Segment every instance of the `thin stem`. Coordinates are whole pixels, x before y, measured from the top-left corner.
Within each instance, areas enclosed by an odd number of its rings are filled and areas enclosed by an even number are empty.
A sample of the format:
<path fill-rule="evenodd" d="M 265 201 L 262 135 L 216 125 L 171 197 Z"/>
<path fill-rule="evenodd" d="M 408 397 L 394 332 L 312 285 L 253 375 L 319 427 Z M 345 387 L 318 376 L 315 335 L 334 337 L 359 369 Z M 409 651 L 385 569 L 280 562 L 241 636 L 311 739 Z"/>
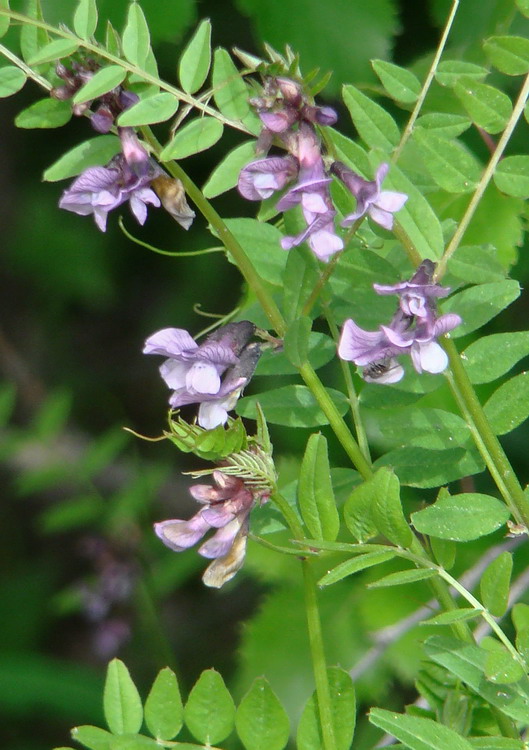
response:
<path fill-rule="evenodd" d="M 180 258 L 178 257 L 190 257 L 204 255 L 213 253 L 224 252 L 224 247 L 217 247 L 194 251 L 182 251 L 176 252 L 163 250 L 141 240 L 137 238 L 128 231 L 125 226 L 121 215 L 118 219 L 118 225 L 125 236 L 134 243 L 151 251 L 164 256 Z"/>
<path fill-rule="evenodd" d="M 477 446 L 506 503 L 517 522 L 529 527 L 529 501 L 525 495 L 518 481 L 515 473 L 498 439 L 492 430 L 479 400 L 468 377 L 454 343 L 450 339 L 446 339 L 444 345 L 449 356 L 452 375 L 449 379 L 452 390 L 471 429 Z"/>
<path fill-rule="evenodd" d="M 279 509 L 293 534 L 294 538 L 301 541 L 305 539 L 305 534 L 301 522 L 292 507 L 288 502 L 279 492 L 275 491 L 271 496 L 271 500 Z"/>
<path fill-rule="evenodd" d="M 457 249 L 473 217 L 479 203 L 490 181 L 514 130 L 523 112 L 529 93 L 529 73 L 525 80 L 506 127 L 502 134 L 476 189 L 456 230 L 436 268 L 435 280 L 439 280 L 444 275 L 448 261 Z"/>
<path fill-rule="evenodd" d="M 315 285 L 301 312 L 302 316 L 308 316 L 328 280 L 332 274 L 342 253 L 340 252 L 335 254 L 326 266 Z"/>
<path fill-rule="evenodd" d="M 332 706 L 323 641 L 321 623 L 317 600 L 315 577 L 309 560 L 303 560 L 302 564 L 307 622 L 313 669 L 315 681 L 318 707 L 324 750 L 332 750 L 336 748 L 332 715 Z"/>
<path fill-rule="evenodd" d="M 118 65 L 129 72 L 140 77 L 145 81 L 155 85 L 166 91 L 200 111 L 213 117 L 230 127 L 234 128 L 247 134 L 252 134 L 241 122 L 228 119 L 215 109 L 204 104 L 199 100 L 171 85 L 131 63 L 110 53 L 105 49 L 96 44 L 78 37 L 65 28 L 57 28 L 45 22 L 5 8 L 0 8 L 0 15 L 7 15 L 12 19 L 26 25 L 33 25 L 59 37 L 78 42 L 79 46 L 84 48 L 93 54 L 105 59 L 110 63 Z M 22 62 L 12 59 L 18 65 Z M 50 88 L 49 82 L 45 87 Z"/>
<path fill-rule="evenodd" d="M 392 157 L 391 161 L 395 163 L 399 157 L 403 149 L 412 133 L 416 120 L 420 113 L 423 104 L 433 79 L 446 44 L 459 4 L 459 0 L 453 0 L 452 7 L 443 31 L 442 36 L 431 65 L 412 113 L 404 130 L 400 141 Z"/>

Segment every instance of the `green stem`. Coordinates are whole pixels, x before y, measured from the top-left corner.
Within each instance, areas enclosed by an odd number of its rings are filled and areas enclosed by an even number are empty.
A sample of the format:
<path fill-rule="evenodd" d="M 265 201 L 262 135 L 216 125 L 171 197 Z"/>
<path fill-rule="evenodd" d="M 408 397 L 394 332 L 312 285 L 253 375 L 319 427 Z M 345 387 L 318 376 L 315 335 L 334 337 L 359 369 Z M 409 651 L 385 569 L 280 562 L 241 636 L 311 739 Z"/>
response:
<path fill-rule="evenodd" d="M 293 509 L 286 499 L 277 491 L 271 494 L 271 501 L 278 507 L 289 527 L 295 539 L 302 541 L 306 538 L 304 532 L 301 522 Z"/>
<path fill-rule="evenodd" d="M 478 449 L 483 458 L 505 501 L 517 522 L 529 527 L 529 502 L 503 449 L 498 439 L 492 430 L 480 402 L 468 377 L 454 343 L 449 339 L 445 339 L 444 345 L 449 357 L 452 375 L 448 379 L 455 397 L 470 427 Z"/>
<path fill-rule="evenodd" d="M 324 750 L 334 750 L 336 747 L 332 714 L 332 706 L 323 641 L 321 623 L 317 600 L 315 577 L 309 560 L 303 560 L 302 564 L 307 622 L 313 669 L 315 681 L 318 707 Z"/>
<path fill-rule="evenodd" d="M 315 285 L 309 297 L 303 306 L 301 314 L 303 316 L 308 316 L 328 280 L 332 274 L 337 263 L 342 253 L 338 252 L 333 257 L 326 266 Z"/>
<path fill-rule="evenodd" d="M 501 158 L 513 132 L 523 112 L 529 93 L 529 74 L 527 74 L 523 85 L 505 129 L 487 166 L 460 222 L 442 257 L 437 266 L 435 279 L 439 280 L 444 275 L 448 261 L 457 249 L 473 217 L 479 203 L 493 175 L 497 165 Z"/>
<path fill-rule="evenodd" d="M 12 62 L 25 73 L 27 77 L 38 83 L 41 87 L 49 91 L 52 89 L 51 84 L 43 77 L 38 74 L 16 55 L 3 45 L 0 45 L 0 54 Z"/>

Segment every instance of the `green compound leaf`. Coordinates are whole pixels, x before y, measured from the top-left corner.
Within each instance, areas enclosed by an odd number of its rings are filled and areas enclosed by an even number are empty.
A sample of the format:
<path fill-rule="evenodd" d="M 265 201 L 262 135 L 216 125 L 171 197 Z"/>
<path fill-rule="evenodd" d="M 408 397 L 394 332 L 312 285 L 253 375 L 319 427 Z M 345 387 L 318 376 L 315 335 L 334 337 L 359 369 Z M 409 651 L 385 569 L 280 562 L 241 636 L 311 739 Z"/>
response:
<path fill-rule="evenodd" d="M 410 71 L 392 63 L 383 60 L 375 59 L 370 61 L 373 68 L 390 97 L 400 102 L 411 104 L 417 100 L 421 90 L 421 84 L 417 77 Z"/>
<path fill-rule="evenodd" d="M 142 735 L 134 734 L 129 734 L 112 738 L 110 742 L 109 750 L 159 750 L 160 745 L 153 739 Z"/>
<path fill-rule="evenodd" d="M 144 68 L 150 49 L 150 35 L 148 26 L 141 6 L 134 0 L 129 6 L 126 26 L 123 32 L 122 39 L 122 44 L 123 52 L 127 60 L 134 65 L 140 68 Z"/>
<path fill-rule="evenodd" d="M 458 279 L 471 284 L 481 284 L 505 280 L 506 273 L 504 266 L 500 263 L 496 249 L 491 245 L 475 245 L 471 246 L 463 246 L 459 247 L 457 252 L 450 259 L 448 265 L 449 273 Z"/>
<path fill-rule="evenodd" d="M 411 518 L 414 526 L 420 533 L 461 542 L 473 540 L 492 533 L 505 524 L 510 516 L 508 508 L 500 501 L 493 497 L 478 493 L 464 493 L 457 495 L 440 497 L 434 504 L 422 510 L 412 514 Z"/>
<path fill-rule="evenodd" d="M 187 93 L 192 94 L 199 90 L 207 78 L 211 62 L 211 24 L 209 20 L 205 18 L 200 24 L 185 49 L 180 59 L 178 69 L 179 77 L 182 87 Z"/>
<path fill-rule="evenodd" d="M 487 401 L 484 407 L 485 414 L 493 431 L 498 435 L 507 434 L 525 421 L 529 415 L 529 372 L 523 372 L 500 386 Z"/>
<path fill-rule="evenodd" d="M 354 124 L 365 143 L 372 148 L 377 148 L 388 154 L 392 152 L 399 142 L 400 134 L 398 126 L 389 113 L 353 86 L 345 85 L 343 89 L 343 97 Z"/>
<path fill-rule="evenodd" d="M 80 743 L 90 750 L 110 750 L 110 741 L 113 739 L 113 735 L 104 729 L 94 726 L 88 725 L 85 725 L 73 728 L 71 734 L 73 739 Z"/>
<path fill-rule="evenodd" d="M 338 534 L 340 523 L 331 479 L 328 455 L 327 442 L 324 436 L 319 433 L 311 435 L 308 441 L 301 465 L 297 494 L 301 515 L 310 533 L 315 539 L 322 540 L 334 541 Z"/>
<path fill-rule="evenodd" d="M 83 103 L 95 99 L 117 87 L 122 83 L 126 76 L 127 72 L 119 65 L 109 65 L 97 71 L 93 76 L 75 95 L 71 101 L 75 104 Z"/>
<path fill-rule="evenodd" d="M 384 548 L 379 551 L 370 552 L 351 558 L 340 564 L 328 572 L 318 581 L 318 585 L 322 587 L 333 584 L 348 576 L 374 566 L 379 565 L 395 557 L 396 553 L 390 549 Z"/>
<path fill-rule="evenodd" d="M 319 277 L 318 263 L 314 255 L 304 247 L 295 247 L 289 250 L 283 276 L 283 304 L 282 308 L 287 322 L 291 322 L 300 316 L 305 304 L 310 298 Z"/>
<path fill-rule="evenodd" d="M 335 148 L 337 158 L 366 179 L 372 175 L 372 166 L 367 151 L 354 141 L 333 128 L 329 126 L 325 131 L 328 135 Z"/>
<path fill-rule="evenodd" d="M 461 608 L 459 609 L 445 612 L 423 621 L 419 624 L 424 625 L 450 625 L 457 622 L 462 622 L 474 619 L 481 616 L 482 610 L 471 608 Z"/>
<path fill-rule="evenodd" d="M 411 750 L 454 750 L 473 750 L 472 746 L 469 741 L 448 727 L 428 718 L 399 714 L 379 708 L 372 708 L 369 713 L 369 720 L 375 725 L 405 744 Z"/>
<path fill-rule="evenodd" d="M 430 131 L 434 131 L 436 135 L 449 139 L 456 138 L 468 129 L 472 124 L 470 119 L 464 115 L 445 113 L 429 113 L 419 117 L 416 122 L 416 126 Z"/>
<path fill-rule="evenodd" d="M 519 282 L 510 279 L 504 281 L 478 285 L 464 290 L 453 295 L 443 304 L 443 313 L 456 312 L 462 317 L 463 322 L 449 334 L 453 338 L 457 338 L 480 328 L 518 298 L 520 291 Z"/>
<path fill-rule="evenodd" d="M 461 355 L 463 363 L 469 377 L 474 384 L 490 382 L 500 377 L 506 373 L 520 360 L 529 355 L 529 332 L 522 331 L 510 333 L 494 334 L 480 338 L 468 346 Z"/>
<path fill-rule="evenodd" d="M 89 39 L 95 32 L 98 20 L 98 14 L 96 0 L 80 0 L 74 14 L 73 25 L 75 33 L 83 39 Z"/>
<path fill-rule="evenodd" d="M 4 36 L 7 32 L 9 28 L 10 24 L 10 18 L 6 15 L 2 15 L 0 18 L 0 37 Z M 0 0 L 0 8 L 9 9 L 9 0 Z"/>
<path fill-rule="evenodd" d="M 141 100 L 125 111 L 118 118 L 116 123 L 120 126 L 140 126 L 167 121 L 174 115 L 178 108 L 178 99 L 172 94 L 168 92 L 161 92 Z"/>
<path fill-rule="evenodd" d="M 195 738 L 203 744 L 215 744 L 225 739 L 233 731 L 235 716 L 235 706 L 232 698 L 224 683 L 223 679 L 219 673 L 212 668 L 203 672 L 192 689 L 185 707 L 184 716 L 186 725 Z"/>
<path fill-rule="evenodd" d="M 435 560 L 446 570 L 450 570 L 453 566 L 455 562 L 457 549 L 456 548 L 456 544 L 450 540 L 443 540 L 436 537 L 430 537 L 430 544 Z"/>
<path fill-rule="evenodd" d="M 501 644 L 491 638 L 483 640 L 481 644 L 484 649 L 488 651 L 484 669 L 486 678 L 492 683 L 502 685 L 514 683 L 518 682 L 524 676 L 525 671 L 522 665 L 517 661 L 513 657 L 502 644 Z"/>
<path fill-rule="evenodd" d="M 511 578 L 513 563 L 512 555 L 508 552 L 504 551 L 494 560 L 489 565 L 483 573 L 480 583 L 480 589 L 482 601 L 491 614 L 497 617 L 501 617 L 505 614 L 508 604 L 510 582 Z"/>
<path fill-rule="evenodd" d="M 470 437 L 470 431 L 468 426 L 462 418 L 453 413 L 438 409 L 411 407 L 405 410 L 397 410 L 393 412 L 377 414 L 378 426 L 385 439 L 395 445 L 412 445 L 434 450 L 439 450 L 461 446 L 468 442 Z M 405 424 L 405 434 L 402 433 Z"/>
<path fill-rule="evenodd" d="M 145 722 L 148 729 L 155 738 L 163 740 L 172 740 L 179 732 L 183 723 L 183 707 L 176 676 L 170 668 L 166 667 L 159 672 L 153 684 L 145 704 Z"/>
<path fill-rule="evenodd" d="M 529 39 L 517 36 L 493 36 L 484 42 L 483 48 L 491 62 L 497 69 L 506 74 L 511 75 L 523 75 L 529 72 Z"/>
<path fill-rule="evenodd" d="M 38 50 L 38 52 L 28 61 L 28 65 L 35 66 L 49 62 L 53 62 L 69 56 L 76 52 L 80 44 L 78 41 L 70 39 L 56 39 Z"/>
<path fill-rule="evenodd" d="M 488 703 L 497 708 L 506 715 L 518 721 L 526 722 L 529 702 L 528 696 L 522 693 L 516 685 L 507 685 L 498 690 L 498 686 L 488 681 L 485 675 L 485 667 L 488 654 L 484 649 L 474 645 L 465 643 L 450 637 L 434 636 L 425 641 L 424 648 L 428 657 L 436 663 L 448 670 Z"/>
<path fill-rule="evenodd" d="M 312 320 L 307 316 L 302 316 L 292 321 L 286 332 L 284 339 L 284 348 L 285 354 L 290 363 L 296 368 L 300 367 L 308 360 L 309 342 L 312 324 Z"/>
<path fill-rule="evenodd" d="M 281 247 L 280 242 L 282 234 L 275 226 L 249 218 L 241 218 L 239 219 L 229 219 L 225 221 L 226 226 L 234 235 L 252 262 L 258 274 L 266 281 L 278 286 L 282 286 L 282 278 L 288 255 Z M 232 257 L 228 255 L 228 261 Z"/>
<path fill-rule="evenodd" d="M 49 41 L 49 36 L 47 31 L 31 24 L 26 24 L 22 26 L 20 34 L 20 46 L 23 59 L 27 62 L 39 52 Z M 40 22 L 44 21 L 40 0 L 28 0 L 26 7 L 26 14 L 31 18 Z"/>
<path fill-rule="evenodd" d="M 397 586 L 401 585 L 405 585 L 434 577 L 439 573 L 434 569 L 422 568 L 424 569 L 414 569 L 396 572 L 383 577 L 374 582 L 367 584 L 367 588 L 371 589 Z"/>
<path fill-rule="evenodd" d="M 212 76 L 213 94 L 215 102 L 219 110 L 225 117 L 235 120 L 243 120 L 250 114 L 249 97 L 249 90 L 227 51 L 221 47 L 215 50 Z"/>
<path fill-rule="evenodd" d="M 490 85 L 477 82 L 458 82 L 454 89 L 456 95 L 475 124 L 489 133 L 499 133 L 503 130 L 512 113 L 512 104 L 508 96 L 498 89 Z"/>
<path fill-rule="evenodd" d="M 76 176 L 89 167 L 107 164 L 111 158 L 121 151 L 120 139 L 113 135 L 100 135 L 76 146 L 61 157 L 43 173 L 43 180 L 52 182 Z"/>
<path fill-rule="evenodd" d="M 240 172 L 242 168 L 256 158 L 254 141 L 248 141 L 231 150 L 218 165 L 211 174 L 203 188 L 203 192 L 206 198 L 211 199 L 231 189 L 237 185 Z"/>
<path fill-rule="evenodd" d="M 413 138 L 418 147 L 425 166 L 430 175 L 440 187 L 450 193 L 465 193 L 474 190 L 480 178 L 481 170 L 477 161 L 463 146 L 455 141 L 440 137 L 432 131 L 416 128 L 413 134 Z"/>
<path fill-rule="evenodd" d="M 375 473 L 374 492 L 373 519 L 380 533 L 384 535 L 388 540 L 401 547 L 408 547 L 412 542 L 413 535 L 404 516 L 400 496 L 400 484 L 398 478 L 389 468 L 383 467 Z"/>
<path fill-rule="evenodd" d="M 411 446 L 407 446 L 390 451 L 375 462 L 375 467 L 386 466 L 392 467 L 402 483 L 409 486 L 429 488 L 439 486 L 463 477 L 481 472 L 484 468 L 483 461 L 477 452 L 457 448 L 447 449 L 440 451 Z"/>
<path fill-rule="evenodd" d="M 310 428 L 328 424 L 328 420 L 318 405 L 311 392 L 306 386 L 298 385 L 290 385 L 239 400 L 237 407 L 237 413 L 242 416 L 254 419 L 256 414 L 255 402 L 259 401 L 268 422 L 285 426 Z M 333 401 L 339 413 L 343 416 L 348 411 L 348 401 L 344 394 L 331 388 L 327 388 L 328 394 Z"/>
<path fill-rule="evenodd" d="M 500 161 L 494 175 L 494 180 L 496 185 L 500 191 L 508 195 L 525 199 L 529 198 L 529 156 L 521 155 L 506 157 Z"/>
<path fill-rule="evenodd" d="M 141 700 L 137 689 L 124 663 L 118 659 L 114 659 L 108 664 L 103 700 L 104 713 L 107 724 L 113 734 L 134 734 L 140 730 L 143 719 L 143 710 Z"/>
<path fill-rule="evenodd" d="M 354 734 L 356 714 L 356 703 L 354 686 L 348 673 L 339 667 L 329 667 L 327 671 L 331 700 L 333 728 L 336 750 L 347 750 L 351 747 Z M 297 750 L 319 750 L 322 746 L 322 740 L 318 707 L 316 692 L 314 692 L 305 705 L 297 730 Z"/>
<path fill-rule="evenodd" d="M 15 119 L 15 126 L 26 129 L 47 128 L 53 128 L 60 127 L 69 122 L 72 116 L 71 106 L 68 102 L 56 100 L 57 99 L 46 98 L 36 102 L 20 112 Z"/>
<path fill-rule="evenodd" d="M 289 719 L 284 709 L 264 676 L 255 680 L 250 689 L 243 698 L 237 710 L 235 721 L 237 732 L 246 750 L 282 750 L 288 742 L 289 734 Z"/>
<path fill-rule="evenodd" d="M 378 529 L 373 519 L 372 509 L 374 504 L 376 479 L 373 477 L 354 488 L 344 504 L 344 517 L 347 527 L 354 538 L 360 543 L 364 543 L 378 534 Z"/>
<path fill-rule="evenodd" d="M 19 68 L 15 66 L 5 66 L 0 68 L 0 98 L 11 96 L 21 90 L 27 79 L 26 74 Z"/>
<path fill-rule="evenodd" d="M 192 121 L 177 131 L 175 135 L 169 143 L 165 146 L 160 155 L 160 161 L 169 161 L 173 159 L 182 159 L 208 149 L 212 146 L 222 137 L 223 131 L 223 124 L 214 118 L 205 116 Z"/>
<path fill-rule="evenodd" d="M 485 68 L 476 64 L 463 61 L 452 61 L 448 60 L 440 63 L 435 74 L 435 78 L 441 86 L 452 88 L 461 80 L 468 81 L 482 81 L 488 74 L 488 70 Z"/>

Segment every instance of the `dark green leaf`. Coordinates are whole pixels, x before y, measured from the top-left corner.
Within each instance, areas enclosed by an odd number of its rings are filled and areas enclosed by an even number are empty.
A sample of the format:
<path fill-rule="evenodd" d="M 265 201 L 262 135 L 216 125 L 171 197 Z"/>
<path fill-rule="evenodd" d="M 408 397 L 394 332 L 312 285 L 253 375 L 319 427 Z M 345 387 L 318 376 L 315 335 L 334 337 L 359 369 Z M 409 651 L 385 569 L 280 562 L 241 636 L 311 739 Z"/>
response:
<path fill-rule="evenodd" d="M 301 367 L 308 359 L 309 344 L 312 322 L 310 318 L 306 316 L 302 316 L 293 320 L 286 332 L 284 339 L 284 349 L 286 357 L 292 364 L 296 368 Z"/>
<path fill-rule="evenodd" d="M 36 66 L 48 62 L 53 62 L 69 56 L 76 52 L 79 47 L 79 42 L 75 40 L 62 38 L 63 39 L 56 39 L 38 50 L 38 52 L 27 62 L 31 66 Z"/>
<path fill-rule="evenodd" d="M 508 156 L 501 160 L 496 169 L 494 176 L 494 180 L 496 185 L 500 191 L 508 195 L 525 199 L 529 197 L 529 156 L 523 155 Z"/>
<path fill-rule="evenodd" d="M 185 49 L 180 59 L 178 69 L 180 81 L 183 89 L 188 93 L 193 94 L 201 88 L 207 77 L 209 71 L 211 60 L 211 24 L 209 20 L 205 19 L 200 24 Z"/>
<path fill-rule="evenodd" d="M 434 504 L 422 510 L 412 514 L 412 522 L 416 529 L 421 533 L 455 541 L 469 541 L 491 533 L 505 524 L 510 515 L 508 508 L 500 501 L 493 497 L 478 493 L 465 493 L 462 494 L 439 498 Z"/>
<path fill-rule="evenodd" d="M 184 714 L 186 726 L 197 740 L 205 744 L 215 744 L 225 739 L 233 731 L 235 716 L 235 706 L 220 674 L 213 669 L 204 671 L 192 689 L 185 707 Z"/>
<path fill-rule="evenodd" d="M 509 591 L 513 562 L 510 552 L 504 551 L 495 559 L 491 562 L 482 575 L 480 583 L 480 589 L 482 601 L 491 614 L 497 617 L 501 617 L 505 614 L 508 605 Z"/>
<path fill-rule="evenodd" d="M 435 74 L 436 79 L 442 86 L 453 87 L 461 80 L 482 81 L 488 74 L 488 70 L 476 64 L 464 61 L 448 60 L 440 63 Z"/>
<path fill-rule="evenodd" d="M 369 713 L 369 720 L 375 725 L 402 742 L 412 750 L 454 750 L 472 750 L 472 745 L 464 738 L 448 727 L 431 719 L 400 714 L 378 708 L 372 708 Z"/>
<path fill-rule="evenodd" d="M 387 466 L 392 467 L 402 483 L 410 486 L 421 487 L 436 487 L 462 477 L 481 472 L 484 468 L 484 464 L 478 453 L 460 448 L 447 449 L 440 451 L 411 446 L 411 447 L 398 448 L 389 452 L 375 462 L 375 466 Z"/>
<path fill-rule="evenodd" d="M 419 117 L 416 122 L 416 126 L 429 130 L 433 130 L 438 136 L 450 139 L 457 137 L 468 129 L 472 123 L 468 117 L 459 114 L 443 113 L 429 113 Z"/>
<path fill-rule="evenodd" d="M 183 707 L 176 677 L 172 670 L 167 667 L 160 671 L 155 680 L 145 703 L 145 723 L 151 733 L 155 738 L 163 740 L 172 740 L 179 732 L 183 723 Z"/>
<path fill-rule="evenodd" d="M 248 101 L 250 92 L 227 51 L 221 47 L 215 50 L 212 76 L 213 94 L 215 102 L 219 110 L 225 117 L 235 120 L 243 120 L 251 113 Z"/>
<path fill-rule="evenodd" d="M 213 171 L 202 189 L 206 198 L 212 198 L 217 196 L 236 186 L 241 169 L 255 158 L 255 141 L 248 141 L 238 146 L 229 152 Z"/>
<path fill-rule="evenodd" d="M 98 16 L 96 0 L 79 0 L 77 7 L 74 14 L 73 24 L 75 33 L 83 39 L 88 39 L 94 35 L 97 26 Z"/>
<path fill-rule="evenodd" d="M 375 59 L 370 61 L 372 66 L 390 97 L 400 102 L 407 103 L 414 103 L 418 98 L 421 88 L 420 82 L 412 72 L 395 64 L 383 60 Z"/>
<path fill-rule="evenodd" d="M 390 468 L 383 467 L 376 472 L 374 487 L 375 491 L 373 509 L 373 519 L 378 529 L 388 540 L 401 547 L 408 547 L 412 542 L 413 535 L 404 516 L 400 498 L 400 486 L 398 478 Z"/>
<path fill-rule="evenodd" d="M 301 465 L 298 487 L 298 501 L 302 517 L 310 533 L 314 538 L 334 541 L 338 534 L 340 524 L 330 473 L 327 445 L 327 441 L 323 435 L 319 433 L 310 435 Z"/>
<path fill-rule="evenodd" d="M 89 167 L 107 164 L 111 158 L 121 151 L 120 139 L 113 135 L 99 135 L 76 146 L 61 157 L 56 162 L 46 169 L 43 175 L 43 180 L 52 182 L 76 176 Z"/>
<path fill-rule="evenodd" d="M 485 413 L 494 432 L 499 435 L 507 434 L 526 420 L 529 415 L 529 373 L 523 372 L 500 386 L 487 401 L 484 408 Z"/>
<path fill-rule="evenodd" d="M 356 711 L 356 704 L 354 686 L 348 673 L 338 667 L 329 667 L 327 671 L 331 700 L 334 735 L 336 750 L 349 750 L 352 746 L 355 725 Z M 298 727 L 296 740 L 298 750 L 320 750 L 322 742 L 319 713 L 316 692 L 314 692 L 305 705 Z"/>
<path fill-rule="evenodd" d="M 486 53 L 493 65 L 500 71 L 509 75 L 523 75 L 529 72 L 529 39 L 518 36 L 493 36 L 486 40 L 483 46 Z"/>
<path fill-rule="evenodd" d="M 149 29 L 141 6 L 134 0 L 129 6 L 126 26 L 123 32 L 122 39 L 122 44 L 124 55 L 128 61 L 139 68 L 143 68 L 146 62 L 150 47 L 150 38 Z"/>
<path fill-rule="evenodd" d="M 416 128 L 413 137 L 418 147 L 427 171 L 439 186 L 450 193 L 465 193 L 474 190 L 480 178 L 481 170 L 474 156 L 460 144 L 455 141 L 440 137 L 430 130 Z"/>
<path fill-rule="evenodd" d="M 72 115 L 70 103 L 49 98 L 45 98 L 36 102 L 20 112 L 15 119 L 15 126 L 26 129 L 43 128 L 54 128 L 64 126 L 71 118 Z"/>
<path fill-rule="evenodd" d="M 398 127 L 389 113 L 353 86 L 345 85 L 343 91 L 344 101 L 351 115 L 354 124 L 362 138 L 369 147 L 381 149 L 385 153 L 390 154 L 399 142 L 400 135 Z"/>
<path fill-rule="evenodd" d="M 141 100 L 125 111 L 118 117 L 117 124 L 120 126 L 140 126 L 168 121 L 175 113 L 178 107 L 178 101 L 173 94 L 166 92 L 162 92 Z"/>
<path fill-rule="evenodd" d="M 19 67 L 9 65 L 0 68 L 0 98 L 11 96 L 19 91 L 24 85 L 27 79 L 26 75 Z"/>
<path fill-rule="evenodd" d="M 364 554 L 350 559 L 338 565 L 323 576 L 318 582 L 318 586 L 327 586 L 335 583 L 348 576 L 374 566 L 379 565 L 395 557 L 396 553 L 390 550 L 382 550 Z"/>
<path fill-rule="evenodd" d="M 237 406 L 237 413 L 242 416 L 255 419 L 255 401 L 259 402 L 269 423 L 294 427 L 315 427 L 328 424 L 328 419 L 321 410 L 309 389 L 301 385 L 291 385 L 240 399 Z M 342 417 L 347 411 L 349 406 L 347 399 L 344 394 L 329 387 L 327 391 Z"/>
<path fill-rule="evenodd" d="M 282 750 L 287 743 L 289 735 L 289 722 L 286 712 L 264 677 L 260 677 L 255 680 L 250 689 L 243 698 L 237 710 L 235 721 L 237 732 L 246 750 Z"/>
<path fill-rule="evenodd" d="M 134 734 L 140 730 L 143 719 L 143 710 L 140 696 L 124 663 L 118 659 L 113 659 L 108 666 L 103 699 L 105 717 L 109 729 L 115 734 Z"/>
<path fill-rule="evenodd" d="M 498 133 L 503 131 L 512 112 L 512 104 L 508 96 L 498 89 L 490 85 L 476 82 L 469 83 L 465 82 L 460 82 L 455 85 L 454 91 L 475 124 L 489 133 Z"/>
<path fill-rule="evenodd" d="M 388 575 L 371 583 L 367 584 L 368 589 L 390 587 L 409 584 L 435 577 L 439 573 L 434 569 L 424 568 L 422 569 L 414 569 L 396 572 Z"/>
<path fill-rule="evenodd" d="M 189 122 L 177 131 L 175 135 L 169 143 L 165 146 L 160 155 L 160 161 L 169 161 L 173 159 L 182 159 L 208 149 L 212 146 L 222 137 L 223 131 L 223 124 L 214 118 L 205 116 Z"/>
<path fill-rule="evenodd" d="M 462 324 L 456 327 L 450 334 L 453 339 L 467 334 L 481 327 L 519 297 L 520 291 L 519 282 L 509 279 L 503 281 L 477 285 L 463 290 L 452 295 L 443 305 L 443 313 L 456 312 L 463 318 Z"/>
<path fill-rule="evenodd" d="M 120 65 L 109 65 L 97 71 L 92 77 L 75 95 L 71 101 L 75 104 L 83 103 L 95 99 L 117 87 L 122 83 L 126 76 L 127 72 Z"/>

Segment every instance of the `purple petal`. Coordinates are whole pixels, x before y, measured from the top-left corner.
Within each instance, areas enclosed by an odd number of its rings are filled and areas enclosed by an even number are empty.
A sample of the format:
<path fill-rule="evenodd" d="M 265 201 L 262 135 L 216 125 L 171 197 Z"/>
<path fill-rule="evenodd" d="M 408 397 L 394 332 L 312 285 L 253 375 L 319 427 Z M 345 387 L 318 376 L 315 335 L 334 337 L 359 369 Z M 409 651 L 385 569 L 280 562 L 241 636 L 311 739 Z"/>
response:
<path fill-rule="evenodd" d="M 402 208 L 408 199 L 408 195 L 404 193 L 392 191 L 381 191 L 375 202 L 377 207 L 388 212 L 394 213 Z"/>
<path fill-rule="evenodd" d="M 219 374 L 215 366 L 204 362 L 196 362 L 191 366 L 186 375 L 186 387 L 189 392 L 201 394 L 217 394 L 220 388 L 221 383 Z"/>
<path fill-rule="evenodd" d="M 448 357 L 446 353 L 438 343 L 434 341 L 424 343 L 414 342 L 411 351 L 411 356 L 415 369 L 420 373 L 424 371 L 436 374 L 445 370 L 448 364 Z"/>
<path fill-rule="evenodd" d="M 228 411 L 233 409 L 238 399 L 238 395 L 233 398 L 231 394 L 228 397 L 214 401 L 203 401 L 200 405 L 198 413 L 198 424 L 205 429 L 210 430 L 220 425 L 225 424 L 228 418 Z"/>
<path fill-rule="evenodd" d="M 397 383 L 404 377 L 404 369 L 393 357 L 388 361 L 386 360 L 380 363 L 373 363 L 362 371 L 362 376 L 365 381 L 371 383 L 387 385 Z"/>
<path fill-rule="evenodd" d="M 380 187 L 388 172 L 390 167 L 388 163 L 382 163 L 378 168 L 375 177 L 375 182 L 377 186 L 378 190 L 380 190 Z"/>
<path fill-rule="evenodd" d="M 172 358 L 180 355 L 184 352 L 188 353 L 198 349 L 198 345 L 185 329 L 169 328 L 165 328 L 156 332 L 146 339 L 143 351 L 144 354 L 158 354 Z"/>
<path fill-rule="evenodd" d="M 368 210 L 368 214 L 370 218 L 385 229 L 389 231 L 393 229 L 394 219 L 393 214 L 381 209 L 374 205 L 371 205 Z"/>
<path fill-rule="evenodd" d="M 342 359 L 348 361 L 352 361 L 361 366 L 366 365 L 374 361 L 384 359 L 387 346 L 385 337 L 382 331 L 378 331 L 372 332 L 361 329 L 352 319 L 348 319 L 344 323 L 338 347 L 338 356 Z"/>
<path fill-rule="evenodd" d="M 244 517 L 235 517 L 229 523 L 219 530 L 206 542 L 198 549 L 199 554 L 207 558 L 217 558 L 226 555 L 229 551 L 233 543 L 236 536 L 239 531 L 244 520 Z"/>
<path fill-rule="evenodd" d="M 194 358 L 208 363 L 223 366 L 231 365 L 237 363 L 238 358 L 234 352 L 229 346 L 217 341 L 206 341 L 198 348 L 194 354 Z"/>
<path fill-rule="evenodd" d="M 331 231 L 327 230 L 322 230 L 312 233 L 308 241 L 308 243 L 314 253 L 321 261 L 326 262 L 336 253 L 342 250 L 344 246 L 343 240 L 335 234 L 334 227 Z"/>
<path fill-rule="evenodd" d="M 267 129 L 275 133 L 281 133 L 288 129 L 292 125 L 295 120 L 295 114 L 285 110 L 284 111 L 274 112 L 265 112 L 259 113 L 259 117 Z"/>
<path fill-rule="evenodd" d="M 436 320 L 434 327 L 434 334 L 436 337 L 448 332 L 453 329 L 459 325 L 463 322 L 461 317 L 454 313 L 450 313 L 443 315 Z"/>
<path fill-rule="evenodd" d="M 198 513 L 188 521 L 174 520 L 169 520 L 153 524 L 155 532 L 164 544 L 175 551 L 181 551 L 192 546 L 201 539 L 210 527 Z"/>
<path fill-rule="evenodd" d="M 189 365 L 174 359 L 168 359 L 160 366 L 159 370 L 162 378 L 169 388 L 176 391 L 185 387 L 186 383 L 186 376 L 189 369 Z"/>
<path fill-rule="evenodd" d="M 401 331 L 391 327 L 382 325 L 381 329 L 389 342 L 394 346 L 400 348 L 407 348 L 412 344 L 415 339 L 415 332 L 408 330 Z"/>
<path fill-rule="evenodd" d="M 223 503 L 221 502 L 207 508 L 202 511 L 202 515 L 204 519 L 211 527 L 219 529 L 225 526 L 232 521 L 236 514 L 232 511 L 227 503 Z"/>

